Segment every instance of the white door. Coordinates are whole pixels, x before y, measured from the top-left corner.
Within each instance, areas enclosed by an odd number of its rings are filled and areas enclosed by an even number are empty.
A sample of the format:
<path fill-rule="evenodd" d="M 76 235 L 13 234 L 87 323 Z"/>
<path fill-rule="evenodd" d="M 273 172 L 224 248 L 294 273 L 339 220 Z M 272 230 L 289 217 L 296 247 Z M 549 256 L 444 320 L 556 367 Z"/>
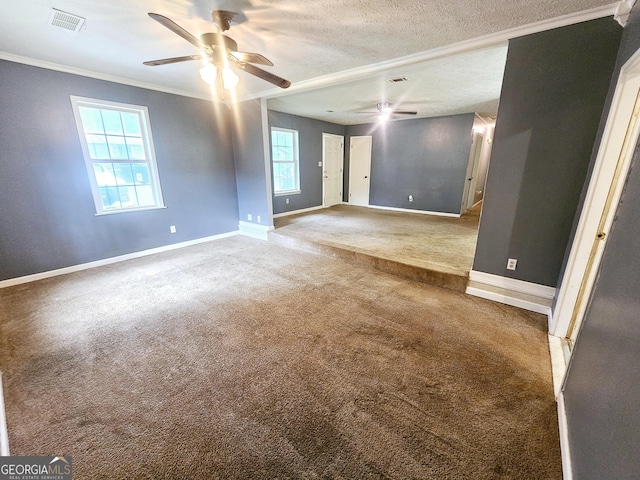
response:
<path fill-rule="evenodd" d="M 463 196 L 460 213 L 464 213 L 472 207 L 475 196 L 475 190 L 477 182 L 477 176 L 481 151 L 484 141 L 484 136 L 477 132 L 473 132 L 472 137 L 472 142 L 466 176 L 465 187 L 463 192 Z"/>
<path fill-rule="evenodd" d="M 344 150 L 344 137 L 340 136 L 323 133 L 323 206 L 326 207 L 342 203 L 343 168 Z"/>
<path fill-rule="evenodd" d="M 372 140 L 372 136 L 356 136 L 351 138 L 350 143 L 350 164 L 349 187 L 349 203 L 353 205 L 365 206 L 369 205 L 370 178 Z"/>
<path fill-rule="evenodd" d="M 622 68 L 597 156 L 580 219 L 556 303 L 550 333 L 556 336 L 571 339 L 570 345 L 575 341 L 597 276 L 600 262 L 610 228 L 613 222 L 640 133 L 640 49 Z"/>

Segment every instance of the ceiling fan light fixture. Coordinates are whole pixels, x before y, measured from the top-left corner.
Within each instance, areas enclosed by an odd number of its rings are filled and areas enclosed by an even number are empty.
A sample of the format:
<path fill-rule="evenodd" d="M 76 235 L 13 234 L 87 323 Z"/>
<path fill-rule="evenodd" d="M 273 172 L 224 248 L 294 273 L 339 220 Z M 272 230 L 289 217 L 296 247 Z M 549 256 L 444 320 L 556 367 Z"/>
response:
<path fill-rule="evenodd" d="M 218 68 L 213 63 L 208 63 L 199 70 L 199 72 L 202 80 L 210 86 L 215 86 L 218 73 L 221 70 L 223 88 L 226 90 L 232 90 L 239 84 L 239 77 L 234 73 L 230 67 Z"/>
<path fill-rule="evenodd" d="M 239 82 L 239 78 L 233 71 L 229 66 L 223 68 L 221 73 L 223 82 L 223 88 L 227 90 L 233 90 L 237 86 Z"/>
<path fill-rule="evenodd" d="M 217 69 L 212 63 L 208 63 L 200 69 L 199 72 L 202 80 L 206 83 L 211 86 L 215 86 L 215 82 L 217 74 Z"/>
<path fill-rule="evenodd" d="M 389 102 L 382 102 L 377 105 L 378 110 L 382 113 L 381 114 L 388 116 L 387 117 L 391 114 L 393 110 L 391 107 Z"/>

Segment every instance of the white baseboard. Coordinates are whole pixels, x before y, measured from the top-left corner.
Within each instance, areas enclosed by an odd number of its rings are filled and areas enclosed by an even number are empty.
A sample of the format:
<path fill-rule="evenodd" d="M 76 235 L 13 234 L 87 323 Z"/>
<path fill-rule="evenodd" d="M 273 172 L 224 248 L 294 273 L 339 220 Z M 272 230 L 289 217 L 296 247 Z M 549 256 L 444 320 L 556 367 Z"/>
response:
<path fill-rule="evenodd" d="M 27 283 L 60 275 L 62 275 L 108 265 L 120 262 L 190 246 L 232 236 L 238 235 L 239 231 L 235 231 L 197 239 L 156 248 L 141 251 L 115 257 L 112 257 L 100 260 L 39 273 L 6 280 L 0 281 L 0 288 L 4 288 L 16 285 Z"/>
<path fill-rule="evenodd" d="M 472 295 L 506 304 L 543 314 L 551 315 L 551 308 L 556 289 L 552 287 L 537 284 L 472 270 L 469 277 L 469 283 L 465 293 Z"/>
<path fill-rule="evenodd" d="M 272 226 L 263 225 L 240 221 L 239 224 L 239 233 L 243 235 L 258 239 L 268 241 L 268 231 L 272 230 L 275 228 Z"/>
<path fill-rule="evenodd" d="M 407 213 L 415 213 L 428 215 L 449 217 L 458 218 L 462 215 L 461 214 L 457 214 L 441 212 L 429 211 L 391 207 L 371 205 L 365 205 L 369 208 L 385 210 L 402 212 Z"/>
<path fill-rule="evenodd" d="M 557 399 L 558 419 L 561 454 L 563 474 L 563 480 L 573 480 L 573 474 L 572 470 L 570 446 L 568 430 L 568 426 L 566 412 L 563 392 L 560 392 Z"/>
<path fill-rule="evenodd" d="M 0 371 L 0 456 L 10 456 L 8 437 L 8 432 L 7 428 L 5 408 L 4 403 L 4 398 L 2 384 L 2 374 Z"/>
<path fill-rule="evenodd" d="M 280 214 L 275 214 L 274 213 L 273 218 L 278 218 L 286 216 L 294 215 L 314 211 L 320 210 L 324 208 L 328 208 L 329 207 L 319 206 L 315 206 L 317 207 L 313 207 L 302 209 L 279 213 Z"/>

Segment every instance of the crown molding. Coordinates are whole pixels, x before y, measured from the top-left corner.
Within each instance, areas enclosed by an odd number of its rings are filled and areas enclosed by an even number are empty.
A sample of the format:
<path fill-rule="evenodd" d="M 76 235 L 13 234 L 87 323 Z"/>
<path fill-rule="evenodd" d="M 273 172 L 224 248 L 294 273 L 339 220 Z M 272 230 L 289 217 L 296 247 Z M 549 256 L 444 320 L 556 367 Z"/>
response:
<path fill-rule="evenodd" d="M 13 54 L 6 52 L 0 51 L 0 60 L 5 60 L 27 65 L 43 68 L 64 73 L 72 74 L 105 81 L 167 93 L 205 100 L 213 101 L 210 96 L 198 94 L 192 92 L 166 87 L 160 85 L 129 79 L 122 77 L 92 71 L 32 58 Z"/>
<path fill-rule="evenodd" d="M 633 7 L 637 0 L 621 0 L 618 4 L 616 10 L 614 14 L 614 19 L 623 27 L 625 27 Z"/>

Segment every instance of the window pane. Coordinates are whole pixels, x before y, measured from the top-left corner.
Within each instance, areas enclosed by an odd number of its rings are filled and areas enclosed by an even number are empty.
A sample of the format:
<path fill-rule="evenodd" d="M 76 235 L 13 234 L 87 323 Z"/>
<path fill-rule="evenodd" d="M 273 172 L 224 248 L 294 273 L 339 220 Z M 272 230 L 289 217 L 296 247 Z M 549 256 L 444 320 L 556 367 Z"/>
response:
<path fill-rule="evenodd" d="M 101 110 L 105 132 L 106 134 L 123 135 L 122 120 L 121 122 L 120 112 L 111 110 Z"/>
<path fill-rule="evenodd" d="M 135 187 L 137 194 L 138 204 L 141 206 L 151 206 L 155 204 L 155 199 L 153 193 L 153 189 L 151 185 L 139 185 Z"/>
<path fill-rule="evenodd" d="M 143 185 L 150 184 L 150 176 L 149 167 L 147 164 L 139 163 L 133 163 L 131 165 L 133 176 L 134 181 L 136 185 Z"/>
<path fill-rule="evenodd" d="M 106 186 L 116 186 L 116 178 L 114 172 L 112 163 L 94 163 L 93 165 L 97 184 L 99 187 Z"/>
<path fill-rule="evenodd" d="M 104 210 L 111 210 L 121 208 L 118 191 L 117 187 L 113 186 L 114 187 L 100 187 L 99 189 L 102 206 Z"/>
<path fill-rule="evenodd" d="M 107 136 L 107 140 L 111 159 L 125 160 L 129 158 L 125 141 L 124 137 L 112 136 Z"/>
<path fill-rule="evenodd" d="M 134 160 L 142 160 L 146 159 L 142 138 L 126 137 L 126 143 L 128 151 L 128 158 Z"/>
<path fill-rule="evenodd" d="M 120 199 L 120 208 L 130 208 L 138 206 L 136 193 L 135 192 L 135 187 L 131 186 L 118 186 L 118 192 Z"/>
<path fill-rule="evenodd" d="M 108 159 L 110 158 L 105 136 L 103 135 L 87 134 L 86 137 L 87 147 L 89 151 L 90 158 L 95 159 Z"/>
<path fill-rule="evenodd" d="M 134 182 L 131 164 L 127 163 L 114 163 L 114 171 L 116 183 L 119 185 L 132 185 Z"/>
<path fill-rule="evenodd" d="M 85 133 L 104 133 L 102 122 L 102 118 L 99 109 L 92 108 L 86 107 L 79 107 L 79 110 L 83 127 Z"/>
<path fill-rule="evenodd" d="M 139 137 L 141 136 L 141 132 L 139 116 L 137 114 L 125 112 L 121 112 L 121 116 L 124 129 L 124 134 L 128 136 L 134 136 Z"/>

